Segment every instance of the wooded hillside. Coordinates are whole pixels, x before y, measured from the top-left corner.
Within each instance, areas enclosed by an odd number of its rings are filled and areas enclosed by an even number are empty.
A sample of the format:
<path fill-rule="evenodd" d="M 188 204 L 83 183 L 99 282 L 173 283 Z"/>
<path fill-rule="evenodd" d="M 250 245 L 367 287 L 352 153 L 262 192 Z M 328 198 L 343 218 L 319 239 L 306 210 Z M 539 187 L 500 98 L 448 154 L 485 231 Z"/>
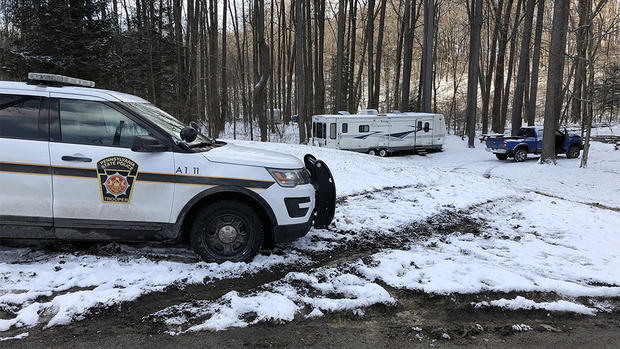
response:
<path fill-rule="evenodd" d="M 271 127 L 271 109 L 281 109 L 284 121 L 298 113 L 301 142 L 309 138 L 311 115 L 346 110 L 354 112 L 366 107 L 387 111 L 431 111 L 445 114 L 451 133 L 504 132 L 504 126 L 542 123 L 548 79 L 558 79 L 556 124 L 618 121 L 620 104 L 620 3 L 607 0 L 570 0 L 563 52 L 561 74 L 548 77 L 554 1 L 550 0 L 265 0 L 43 0 L 0 0 L 0 79 L 24 81 L 29 71 L 56 73 L 97 81 L 97 87 L 123 91 L 144 97 L 184 121 L 197 120 L 207 126 L 211 135 L 217 136 L 227 123 L 241 119 L 265 141 Z"/>

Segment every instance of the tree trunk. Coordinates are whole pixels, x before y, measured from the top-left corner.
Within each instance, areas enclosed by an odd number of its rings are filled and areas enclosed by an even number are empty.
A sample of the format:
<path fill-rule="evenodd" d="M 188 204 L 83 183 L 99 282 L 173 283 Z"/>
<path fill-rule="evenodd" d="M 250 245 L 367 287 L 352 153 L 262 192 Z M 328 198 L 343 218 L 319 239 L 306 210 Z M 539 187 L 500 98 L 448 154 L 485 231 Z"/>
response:
<path fill-rule="evenodd" d="M 374 57 L 374 14 L 375 0 L 368 0 L 366 31 L 367 51 L 368 55 L 367 70 L 367 82 L 368 102 L 367 104 L 368 108 L 372 108 L 372 102 L 374 99 L 373 93 L 374 83 L 374 65 L 373 61 Z"/>
<path fill-rule="evenodd" d="M 296 57 L 295 64 L 295 78 L 298 120 L 299 132 L 299 139 L 300 143 L 304 143 L 306 139 L 305 121 L 306 115 L 304 114 L 305 108 L 305 96 L 303 60 L 304 60 L 303 56 L 305 48 L 304 31 L 303 0 L 295 0 L 295 35 L 296 39 L 295 46 L 295 53 Z"/>
<path fill-rule="evenodd" d="M 500 116 L 500 121 L 503 130 L 505 128 L 510 95 L 513 71 L 514 67 L 515 54 L 515 50 L 517 41 L 517 37 L 519 20 L 522 6 L 525 0 L 520 0 L 517 5 L 517 9 L 515 19 L 511 36 L 510 50 L 507 76 L 503 92 L 504 92 L 502 100 Z"/>
<path fill-rule="evenodd" d="M 534 49 L 532 59 L 532 69 L 530 81 L 530 91 L 529 104 L 527 112 L 528 123 L 531 119 L 532 125 L 535 123 L 537 100 L 538 79 L 541 47 L 542 33 L 544 17 L 544 8 L 545 0 L 538 0 L 536 19 L 536 24 L 534 44 Z"/>
<path fill-rule="evenodd" d="M 488 133 L 488 117 L 490 102 L 490 95 L 492 79 L 497 55 L 496 53 L 497 49 L 498 37 L 500 32 L 501 22 L 501 16 L 503 8 L 503 0 L 499 0 L 498 4 L 494 5 L 496 17 L 491 42 L 491 48 L 489 54 L 489 63 L 487 67 L 487 72 L 485 80 L 485 88 L 483 92 L 482 101 L 482 133 Z"/>
<path fill-rule="evenodd" d="M 314 114 L 323 114 L 325 107 L 325 93 L 324 70 L 324 48 L 325 26 L 325 1 L 315 0 L 316 21 L 317 33 L 316 38 L 318 43 L 315 52 L 316 57 L 315 62 L 316 66 L 315 70 L 316 74 L 315 81 L 315 103 Z"/>
<path fill-rule="evenodd" d="M 576 31 L 576 43 L 575 72 L 572 95 L 571 120 L 573 122 L 583 121 L 582 116 L 583 104 L 582 86 L 585 82 L 586 76 L 586 64 L 585 59 L 587 47 L 586 39 L 587 31 L 587 4 L 590 0 L 579 0 L 577 11 L 579 15 L 579 25 Z"/>
<path fill-rule="evenodd" d="M 345 16 L 345 0 L 339 0 L 338 18 L 337 41 L 336 66 L 336 76 L 335 91 L 334 108 L 333 112 L 335 113 L 342 109 L 342 95 L 343 81 L 342 77 L 343 73 L 344 40 L 345 22 L 344 23 Z"/>
<path fill-rule="evenodd" d="M 382 0 L 380 6 L 380 15 L 378 31 L 377 44 L 377 53 L 376 57 L 374 83 L 373 94 L 373 98 L 369 107 L 375 109 L 379 109 L 380 84 L 381 68 L 382 62 L 383 44 L 384 34 L 385 16 L 386 6 L 387 0 Z"/>
<path fill-rule="evenodd" d="M 478 81 L 478 75 L 480 44 L 480 34 L 482 22 L 482 0 L 472 0 L 469 14 L 470 16 L 469 20 L 471 30 L 470 34 L 469 51 L 468 85 L 467 92 L 467 109 L 466 107 L 467 123 L 468 147 L 473 149 L 474 145 L 477 103 Z"/>
<path fill-rule="evenodd" d="M 412 3 L 410 7 L 409 24 L 405 32 L 404 41 L 403 73 L 402 78 L 402 86 L 401 93 L 402 95 L 400 105 L 400 111 L 409 111 L 409 101 L 411 77 L 413 45 L 415 25 L 417 20 L 416 7 L 416 0 L 412 0 Z"/>
<path fill-rule="evenodd" d="M 222 38 L 221 71 L 221 106 L 220 123 L 218 129 L 218 133 L 224 130 L 226 122 L 226 119 L 229 113 L 228 106 L 228 89 L 227 80 L 228 80 L 226 75 L 227 71 L 227 44 L 226 40 L 227 34 L 227 12 L 228 0 L 223 0 L 222 23 Z M 219 135 L 214 135 L 215 138 Z"/>
<path fill-rule="evenodd" d="M 531 34 L 534 12 L 535 0 L 527 0 L 524 24 L 520 49 L 520 55 L 517 74 L 517 79 L 513 98 L 512 119 L 511 125 L 512 129 L 511 135 L 516 136 L 518 132 L 522 125 L 523 117 L 523 109 L 524 91 L 526 79 L 526 75 L 529 71 L 529 59 Z"/>
<path fill-rule="evenodd" d="M 396 52 L 396 60 L 395 73 L 394 84 L 395 92 L 393 96 L 393 101 L 391 105 L 391 109 L 399 109 L 400 85 L 400 78 L 402 57 L 403 45 L 404 37 L 406 32 L 409 25 L 409 18 L 410 12 L 411 0 L 405 0 L 404 14 L 402 18 L 400 31 L 399 32 L 397 45 Z"/>
<path fill-rule="evenodd" d="M 433 36 L 434 32 L 435 8 L 434 0 L 424 0 L 424 37 L 422 55 L 422 59 L 420 75 L 421 79 L 421 103 L 420 107 L 422 112 L 431 112 L 431 99 L 432 83 L 433 61 Z"/>
<path fill-rule="evenodd" d="M 543 146 L 540 163 L 556 163 L 555 144 L 555 135 L 556 123 L 560 116 L 562 101 L 561 95 L 563 82 L 563 75 L 565 55 L 567 30 L 569 11 L 569 1 L 558 1 L 556 0 L 554 4 L 553 20 L 549 53 L 549 58 L 544 123 Z"/>
<path fill-rule="evenodd" d="M 253 97 L 254 103 L 254 111 L 259 122 L 261 141 L 267 141 L 267 126 L 265 102 L 266 102 L 266 89 L 271 73 L 271 65 L 269 59 L 269 48 L 265 40 L 264 33 L 264 1 L 254 0 L 254 13 L 256 24 L 256 40 L 255 44 L 258 48 L 258 55 L 260 78 L 258 82 L 254 87 L 254 93 Z"/>
<path fill-rule="evenodd" d="M 500 33 L 501 33 L 498 44 L 497 61 L 493 97 L 493 103 L 491 115 L 492 119 L 492 130 L 496 133 L 504 133 L 504 126 L 501 122 L 501 110 L 504 81 L 505 67 L 505 61 L 506 47 L 508 40 L 508 31 L 512 12 L 513 0 L 508 0 L 503 18 L 503 23 L 500 27 Z M 502 20 L 499 17 L 497 21 Z"/>

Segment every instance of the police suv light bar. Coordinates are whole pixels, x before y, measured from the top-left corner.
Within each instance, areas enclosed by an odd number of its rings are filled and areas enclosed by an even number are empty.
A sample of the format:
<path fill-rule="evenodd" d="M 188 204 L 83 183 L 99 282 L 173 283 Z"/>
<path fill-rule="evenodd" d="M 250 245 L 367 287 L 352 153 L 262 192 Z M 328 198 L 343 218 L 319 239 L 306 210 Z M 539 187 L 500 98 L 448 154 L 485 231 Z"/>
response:
<path fill-rule="evenodd" d="M 58 84 L 68 85 L 88 87 L 95 87 L 95 82 L 92 81 L 75 78 L 60 75 L 43 73 L 31 73 L 33 72 L 27 74 L 30 81 L 47 82 L 60 83 Z"/>

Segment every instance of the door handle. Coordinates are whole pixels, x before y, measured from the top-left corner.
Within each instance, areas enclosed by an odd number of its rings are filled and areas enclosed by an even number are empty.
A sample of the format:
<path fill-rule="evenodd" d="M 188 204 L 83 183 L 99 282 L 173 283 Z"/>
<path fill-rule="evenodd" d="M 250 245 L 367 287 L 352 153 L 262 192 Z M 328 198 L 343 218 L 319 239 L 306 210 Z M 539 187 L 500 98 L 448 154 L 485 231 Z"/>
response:
<path fill-rule="evenodd" d="M 63 161 L 78 162 L 92 162 L 92 159 L 87 157 L 71 156 L 66 155 L 61 158 Z"/>

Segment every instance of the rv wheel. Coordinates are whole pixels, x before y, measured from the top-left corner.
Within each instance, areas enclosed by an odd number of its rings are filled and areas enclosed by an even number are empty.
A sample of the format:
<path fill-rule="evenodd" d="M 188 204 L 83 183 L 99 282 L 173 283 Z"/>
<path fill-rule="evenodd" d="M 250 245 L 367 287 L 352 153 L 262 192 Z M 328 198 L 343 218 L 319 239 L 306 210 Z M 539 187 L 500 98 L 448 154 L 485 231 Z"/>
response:
<path fill-rule="evenodd" d="M 380 149 L 378 154 L 379 154 L 380 157 L 384 157 L 388 155 L 386 154 L 388 154 L 386 149 Z"/>
<path fill-rule="evenodd" d="M 376 150 L 374 149 L 370 149 L 368 152 L 369 155 L 374 156 L 376 155 Z"/>

